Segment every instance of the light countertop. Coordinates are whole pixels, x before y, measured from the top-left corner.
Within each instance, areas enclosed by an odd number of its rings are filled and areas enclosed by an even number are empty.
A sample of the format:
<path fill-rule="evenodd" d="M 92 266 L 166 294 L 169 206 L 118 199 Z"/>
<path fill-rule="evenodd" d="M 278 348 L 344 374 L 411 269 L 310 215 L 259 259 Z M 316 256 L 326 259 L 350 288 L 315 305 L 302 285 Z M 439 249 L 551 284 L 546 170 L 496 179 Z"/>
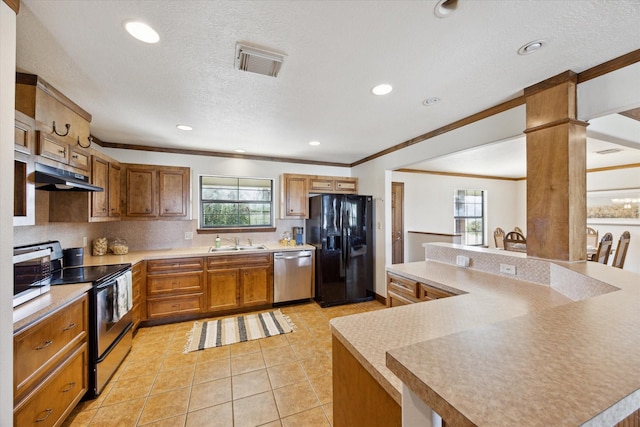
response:
<path fill-rule="evenodd" d="M 31 324 L 81 295 L 91 289 L 91 283 L 82 283 L 78 284 L 51 286 L 50 291 L 18 306 L 13 309 L 13 322 L 14 333 L 18 332 Z"/>
<path fill-rule="evenodd" d="M 115 255 L 111 254 L 100 256 L 94 256 L 90 255 L 90 248 L 85 253 L 83 265 L 87 266 L 126 263 L 134 264 L 143 260 L 183 257 L 223 256 L 246 254 L 252 254 L 268 252 L 294 251 L 299 250 L 315 250 L 314 246 L 306 244 L 298 246 L 284 246 L 277 243 L 271 243 L 265 244 L 261 243 L 257 243 L 253 246 L 265 246 L 267 249 L 262 249 L 235 251 L 223 251 L 209 252 L 210 246 L 202 247 L 151 250 L 141 251 L 131 251 L 125 255 Z"/>
<path fill-rule="evenodd" d="M 640 351 L 640 311 L 638 305 L 640 290 L 638 275 L 595 263 L 555 264 L 571 272 L 611 284 L 604 294 L 575 302 L 551 287 L 434 261 L 421 261 L 390 266 L 387 270 L 409 278 L 437 283 L 445 290 L 456 289 L 466 293 L 452 297 L 335 319 L 331 321 L 333 333 L 400 405 L 402 381 L 428 405 L 454 425 L 486 425 L 497 426 L 530 425 L 612 425 L 620 419 L 620 401 L 640 389 Z M 625 407 L 640 407 L 640 399 L 626 398 Z"/>

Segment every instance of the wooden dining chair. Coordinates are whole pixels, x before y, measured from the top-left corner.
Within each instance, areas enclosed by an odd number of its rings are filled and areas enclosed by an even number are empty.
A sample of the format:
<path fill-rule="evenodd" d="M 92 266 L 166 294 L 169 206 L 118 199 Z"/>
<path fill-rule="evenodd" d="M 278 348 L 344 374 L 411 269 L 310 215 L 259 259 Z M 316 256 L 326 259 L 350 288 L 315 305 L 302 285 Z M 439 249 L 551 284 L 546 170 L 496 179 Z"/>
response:
<path fill-rule="evenodd" d="M 595 256 L 592 260 L 593 261 L 604 264 L 608 264 L 608 260 L 611 250 L 613 238 L 611 233 L 607 232 L 603 236 L 599 243 L 597 252 Z"/>
<path fill-rule="evenodd" d="M 494 231 L 493 236 L 494 234 L 494 239 L 495 247 L 498 249 L 505 249 L 504 244 L 504 240 L 505 234 L 504 230 L 499 227 L 497 227 Z"/>
<path fill-rule="evenodd" d="M 620 237 L 617 246 L 612 264 L 612 266 L 618 268 L 622 269 L 623 268 L 627 252 L 630 241 L 630 234 L 628 231 L 624 231 Z"/>
<path fill-rule="evenodd" d="M 589 251 L 589 249 L 597 248 L 598 244 L 598 231 L 591 227 L 586 227 L 586 243 L 587 251 Z M 592 257 L 595 255 L 595 252 L 594 252 L 589 256 Z M 587 259 L 591 260 L 591 257 Z"/>
<path fill-rule="evenodd" d="M 526 240 L 525 236 L 521 233 L 516 231 L 511 231 L 505 235 L 504 240 L 504 249 L 507 250 L 521 252 L 526 252 Z"/>

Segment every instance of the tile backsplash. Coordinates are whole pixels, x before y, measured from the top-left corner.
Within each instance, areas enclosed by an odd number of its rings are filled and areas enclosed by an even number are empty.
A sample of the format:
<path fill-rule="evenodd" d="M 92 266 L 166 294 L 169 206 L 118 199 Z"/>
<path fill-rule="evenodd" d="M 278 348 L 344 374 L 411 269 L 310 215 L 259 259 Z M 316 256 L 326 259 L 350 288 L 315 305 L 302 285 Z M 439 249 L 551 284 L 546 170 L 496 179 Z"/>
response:
<path fill-rule="evenodd" d="M 21 227 L 14 227 L 14 246 L 22 245 L 50 240 L 59 240 L 64 248 L 83 246 L 83 238 L 87 236 L 87 246 L 91 248 L 91 242 L 97 237 L 122 238 L 127 241 L 130 251 L 178 248 L 204 247 L 214 245 L 216 234 L 197 234 L 197 220 L 186 221 L 125 221 L 94 223 L 45 223 L 40 225 Z M 304 226 L 304 220 L 280 220 L 276 219 L 276 232 L 230 233 L 220 233 L 221 239 L 231 241 L 237 236 L 242 244 L 248 244 L 248 239 L 252 240 L 253 244 L 270 243 L 278 241 L 286 230 L 291 234 L 293 226 Z M 185 239 L 185 233 L 192 233 L 192 239 Z"/>

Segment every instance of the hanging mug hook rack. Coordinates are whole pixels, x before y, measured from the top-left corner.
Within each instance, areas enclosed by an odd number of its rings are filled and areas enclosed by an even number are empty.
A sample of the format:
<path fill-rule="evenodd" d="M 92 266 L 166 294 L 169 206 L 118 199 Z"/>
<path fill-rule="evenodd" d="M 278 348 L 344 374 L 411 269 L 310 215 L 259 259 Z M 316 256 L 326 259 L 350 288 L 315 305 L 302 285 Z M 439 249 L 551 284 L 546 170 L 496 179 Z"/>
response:
<path fill-rule="evenodd" d="M 52 125 L 53 129 L 53 132 L 57 135 L 63 137 L 68 135 L 70 130 L 71 124 L 67 123 L 68 124 L 65 124 L 66 129 L 66 133 L 63 134 L 58 132 L 56 128 L 56 124 L 54 120 Z"/>

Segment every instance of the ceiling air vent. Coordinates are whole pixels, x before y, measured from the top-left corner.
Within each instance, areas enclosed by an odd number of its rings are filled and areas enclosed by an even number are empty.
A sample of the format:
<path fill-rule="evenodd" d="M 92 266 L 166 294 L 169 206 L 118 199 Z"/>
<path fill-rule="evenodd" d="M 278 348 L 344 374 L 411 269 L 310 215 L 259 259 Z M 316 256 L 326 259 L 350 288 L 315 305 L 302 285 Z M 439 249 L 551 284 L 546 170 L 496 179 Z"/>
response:
<path fill-rule="evenodd" d="M 235 67 L 240 70 L 275 77 L 277 77 L 282 65 L 284 59 L 284 55 L 258 48 L 237 43 L 236 46 L 236 54 Z"/>

